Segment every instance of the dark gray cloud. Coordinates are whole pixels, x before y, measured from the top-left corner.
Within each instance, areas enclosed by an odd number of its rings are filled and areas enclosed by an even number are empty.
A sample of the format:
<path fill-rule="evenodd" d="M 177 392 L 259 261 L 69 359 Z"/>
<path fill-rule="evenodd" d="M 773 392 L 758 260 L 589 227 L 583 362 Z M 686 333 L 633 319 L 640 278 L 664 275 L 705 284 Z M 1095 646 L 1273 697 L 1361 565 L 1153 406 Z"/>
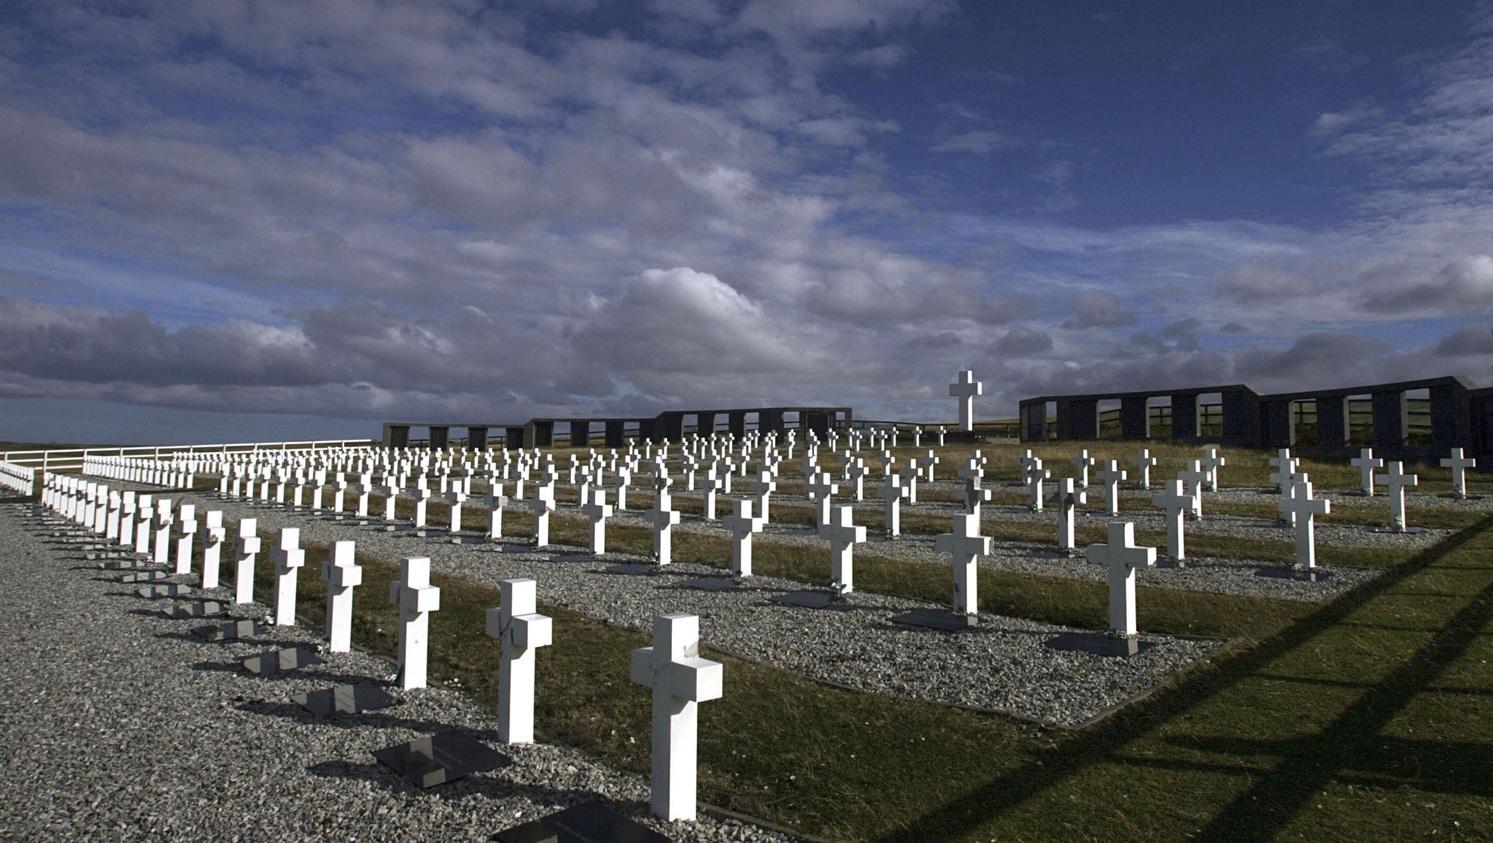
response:
<path fill-rule="evenodd" d="M 1068 303 L 1073 316 L 1065 323 L 1065 327 L 1076 328 L 1099 328 L 1125 326 L 1137 322 L 1136 314 L 1115 295 L 1106 291 L 1092 290 L 1077 294 Z"/>
<path fill-rule="evenodd" d="M 1471 325 L 1459 329 L 1441 339 L 1434 348 L 1434 354 L 1441 356 L 1485 355 L 1493 355 L 1493 328 L 1486 325 Z"/>

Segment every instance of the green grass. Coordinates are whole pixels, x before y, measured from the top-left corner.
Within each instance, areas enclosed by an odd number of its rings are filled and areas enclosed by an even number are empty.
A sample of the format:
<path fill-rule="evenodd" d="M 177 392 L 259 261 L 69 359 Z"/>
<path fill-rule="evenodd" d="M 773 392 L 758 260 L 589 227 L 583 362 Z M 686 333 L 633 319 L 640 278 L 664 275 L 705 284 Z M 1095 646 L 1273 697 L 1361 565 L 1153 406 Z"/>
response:
<path fill-rule="evenodd" d="M 1332 604 L 1316 607 L 1262 600 L 1234 604 L 1205 595 L 1173 591 L 1174 607 L 1144 594 L 1142 625 L 1153 632 L 1170 612 L 1184 628 L 1189 613 L 1202 613 L 1217 630 L 1232 626 L 1236 648 L 1095 727 L 1075 733 L 1048 729 L 994 715 L 843 690 L 706 650 L 727 665 L 727 696 L 701 707 L 701 799 L 831 838 L 909 840 L 1092 838 L 1131 839 L 1302 837 L 1453 835 L 1487 827 L 1493 808 L 1493 751 L 1484 717 L 1492 683 L 1489 609 L 1493 586 L 1493 517 L 1480 523 Z M 648 695 L 627 680 L 627 652 L 646 643 L 643 636 L 545 605 L 556 621 L 556 645 L 541 651 L 537 717 L 545 739 L 577 747 L 618 766 L 642 772 L 647 764 Z M 443 608 L 431 618 L 431 674 L 489 705 L 495 694 L 497 647 L 483 632 L 484 609 L 498 604 L 497 590 L 437 573 Z M 396 612 L 383 599 L 397 564 L 359 555 L 366 572 L 353 630 L 357 645 L 388 655 L 393 652 Z M 1081 621 L 1102 606 L 1075 581 L 1054 581 L 1048 591 L 1022 581 L 1020 609 Z M 325 549 L 311 547 L 300 599 L 304 624 L 323 623 L 315 573 Z M 943 591 L 904 566 L 891 566 L 897 589 Z M 758 551 L 758 568 L 810 564 Z M 270 566 L 261 561 L 259 595 L 269 594 Z M 1003 590 L 998 585 L 981 600 L 998 611 Z"/>

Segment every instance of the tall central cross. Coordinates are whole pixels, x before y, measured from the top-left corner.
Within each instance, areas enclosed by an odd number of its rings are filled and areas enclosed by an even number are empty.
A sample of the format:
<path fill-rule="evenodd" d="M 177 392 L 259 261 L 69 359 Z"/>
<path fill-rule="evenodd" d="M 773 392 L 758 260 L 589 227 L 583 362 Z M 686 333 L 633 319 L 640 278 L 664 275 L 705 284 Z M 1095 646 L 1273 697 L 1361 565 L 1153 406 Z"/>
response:
<path fill-rule="evenodd" d="M 1137 568 L 1155 566 L 1155 548 L 1135 546 L 1132 523 L 1115 521 L 1108 525 L 1108 542 L 1092 544 L 1086 548 L 1087 559 L 1092 562 L 1103 564 L 1107 567 L 1110 593 L 1109 610 L 1109 623 L 1112 634 L 1132 639 L 1138 634 L 1135 587 Z"/>
<path fill-rule="evenodd" d="M 970 433 L 973 429 L 973 401 L 974 397 L 983 395 L 983 384 L 975 380 L 972 370 L 965 369 L 959 372 L 955 382 L 949 385 L 947 394 L 957 399 L 960 430 Z"/>
<path fill-rule="evenodd" d="M 955 514 L 953 532 L 939 535 L 935 538 L 935 548 L 937 552 L 949 554 L 952 561 L 954 613 L 969 616 L 978 614 L 977 561 L 979 556 L 990 553 L 991 538 L 979 535 L 980 523 L 978 517 L 968 514 Z"/>
<path fill-rule="evenodd" d="M 699 618 L 686 614 L 665 614 L 654 618 L 652 646 L 633 650 L 631 654 L 631 682 L 652 688 L 651 784 L 651 812 L 663 820 L 695 820 L 697 811 L 696 788 L 697 778 L 698 703 L 718 699 L 723 695 L 723 667 L 721 663 L 699 657 Z"/>

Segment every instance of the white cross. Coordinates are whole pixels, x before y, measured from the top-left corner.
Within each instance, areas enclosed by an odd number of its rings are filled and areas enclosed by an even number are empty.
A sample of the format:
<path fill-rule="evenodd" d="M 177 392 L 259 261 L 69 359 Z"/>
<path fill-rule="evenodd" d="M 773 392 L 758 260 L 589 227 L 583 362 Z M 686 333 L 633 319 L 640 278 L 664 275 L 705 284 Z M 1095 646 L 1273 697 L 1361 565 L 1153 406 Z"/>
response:
<path fill-rule="evenodd" d="M 983 383 L 974 380 L 973 371 L 967 369 L 959 372 L 955 382 L 948 386 L 948 395 L 957 399 L 960 430 L 968 432 L 973 430 L 973 398 L 983 395 Z"/>
<path fill-rule="evenodd" d="M 1220 455 L 1218 446 L 1207 446 L 1204 456 L 1200 461 L 1203 468 L 1207 473 L 1207 491 L 1214 492 L 1218 491 L 1218 468 L 1228 465 L 1226 458 Z"/>
<path fill-rule="evenodd" d="M 978 613 L 977 562 L 979 556 L 990 552 L 991 538 L 979 535 L 980 523 L 978 517 L 968 514 L 955 514 L 953 532 L 935 536 L 935 551 L 950 554 L 953 570 L 954 592 L 954 610 L 955 614 L 974 615 Z"/>
<path fill-rule="evenodd" d="M 1139 488 L 1146 490 L 1150 490 L 1150 470 L 1157 465 L 1157 460 L 1150 452 L 1148 448 L 1143 448 L 1130 462 L 1136 469 Z"/>
<path fill-rule="evenodd" d="M 591 549 L 594 555 L 604 555 L 606 542 L 605 525 L 606 519 L 613 515 L 613 507 L 606 503 L 605 489 L 594 489 L 589 502 L 579 508 L 591 523 Z"/>
<path fill-rule="evenodd" d="M 1392 528 L 1397 532 L 1404 532 L 1407 527 L 1406 522 L 1404 488 L 1418 486 L 1418 476 L 1411 474 L 1404 474 L 1402 463 L 1398 461 L 1388 461 L 1385 475 L 1376 478 L 1376 482 L 1385 486 L 1390 502 Z"/>
<path fill-rule="evenodd" d="M 535 497 L 529 501 L 529 507 L 535 518 L 535 540 L 537 549 L 549 546 L 548 532 L 549 526 L 549 516 L 555 509 L 555 490 L 554 483 L 550 482 L 537 487 Z"/>
<path fill-rule="evenodd" d="M 908 503 L 916 505 L 917 501 L 917 491 L 918 479 L 921 475 L 921 470 L 916 459 L 909 459 L 900 471 L 904 486 L 908 492 Z"/>
<path fill-rule="evenodd" d="M 1292 477 L 1296 471 L 1298 461 L 1290 455 L 1289 449 L 1280 449 L 1277 456 L 1270 458 L 1269 463 L 1278 469 L 1268 476 L 1269 481 L 1276 484 L 1279 491 L 1283 492 L 1291 485 Z"/>
<path fill-rule="evenodd" d="M 362 584 L 362 569 L 355 561 L 355 541 L 339 541 L 334 544 L 330 558 L 321 564 L 321 577 L 327 584 L 327 596 L 328 602 L 326 620 L 329 652 L 339 653 L 350 651 L 351 625 L 353 614 L 353 589 Z"/>
<path fill-rule="evenodd" d="M 261 551 L 261 540 L 256 536 L 257 518 L 244 518 L 239 520 L 239 533 L 236 550 L 235 581 L 235 603 L 240 604 L 253 602 L 254 573 L 257 554 Z"/>
<path fill-rule="evenodd" d="M 1309 479 L 1307 473 L 1295 473 L 1292 478 L 1292 482 L 1278 498 L 1278 510 L 1281 520 L 1293 526 L 1296 522 L 1295 512 L 1292 505 L 1297 493 L 1299 482 Z"/>
<path fill-rule="evenodd" d="M 1070 461 L 1075 465 L 1077 486 L 1086 489 L 1089 485 L 1089 471 L 1096 463 L 1096 459 L 1089 455 L 1088 449 L 1084 449 Z"/>
<path fill-rule="evenodd" d="M 304 564 L 305 552 L 299 548 L 299 528 L 281 528 L 278 544 L 271 553 L 276 572 L 276 602 L 274 610 L 275 626 L 291 626 L 295 624 L 295 617 L 298 571 Z"/>
<path fill-rule="evenodd" d="M 1058 525 L 1057 542 L 1059 549 L 1070 552 L 1075 549 L 1075 513 L 1076 507 L 1087 503 L 1086 491 L 1076 489 L 1075 479 L 1070 477 L 1060 479 L 1054 499 L 1058 514 Z"/>
<path fill-rule="evenodd" d="M 157 565 L 165 565 L 169 563 L 169 545 L 171 529 L 174 519 L 172 508 L 172 501 L 168 499 L 156 499 L 155 532 L 153 550 L 153 562 Z"/>
<path fill-rule="evenodd" d="M 737 500 L 735 504 L 735 513 L 722 519 L 722 523 L 730 532 L 732 539 L 731 570 L 736 577 L 752 576 L 752 534 L 762 532 L 764 525 L 764 518 L 752 516 L 752 504 L 750 500 Z"/>
<path fill-rule="evenodd" d="M 982 488 L 979 479 L 971 478 L 965 481 L 964 496 L 964 503 L 966 514 L 972 515 L 978 520 L 981 516 L 981 510 L 982 504 L 990 502 L 992 495 L 991 490 Z"/>
<path fill-rule="evenodd" d="M 1467 498 L 1466 483 L 1466 469 L 1476 467 L 1476 459 L 1464 457 L 1462 447 L 1451 448 L 1449 457 L 1440 459 L 1440 467 L 1450 467 L 1452 492 L 1457 499 L 1463 499 Z"/>
<path fill-rule="evenodd" d="M 896 474 L 889 474 L 884 477 L 882 484 L 878 488 L 878 495 L 885 503 L 885 511 L 886 533 L 887 537 L 896 537 L 900 535 L 900 504 L 907 496 L 907 491 L 901 484 L 901 477 Z"/>
<path fill-rule="evenodd" d="M 756 495 L 756 508 L 763 523 L 768 523 L 769 515 L 770 496 L 777 489 L 773 473 L 768 470 L 763 470 L 758 473 L 752 492 Z"/>
<path fill-rule="evenodd" d="M 537 584 L 533 578 L 500 580 L 500 606 L 486 610 L 486 635 L 501 641 L 498 717 L 498 736 L 500 742 L 510 745 L 533 743 L 536 648 L 552 645 L 553 638 L 552 619 L 537 613 Z"/>
<path fill-rule="evenodd" d="M 503 481 L 499 480 L 490 481 L 487 506 L 489 515 L 488 522 L 487 539 L 494 541 L 502 539 L 504 528 L 503 524 L 506 507 L 511 502 L 505 493 L 505 487 Z"/>
<path fill-rule="evenodd" d="M 831 521 L 821 524 L 818 529 L 819 537 L 828 541 L 831 546 L 831 576 L 832 586 L 838 589 L 840 594 L 847 594 L 853 591 L 853 545 L 866 542 L 866 528 L 853 525 L 853 510 L 851 506 L 845 505 L 834 508 Z"/>
<path fill-rule="evenodd" d="M 221 550 L 226 538 L 226 531 L 223 525 L 223 511 L 208 511 L 205 517 L 205 523 L 202 528 L 203 548 L 202 589 L 214 589 L 219 587 L 221 560 Z"/>
<path fill-rule="evenodd" d="M 852 462 L 847 462 L 847 478 L 853 482 L 855 500 L 859 502 L 864 500 L 864 479 L 869 472 L 862 459 L 857 458 Z"/>
<path fill-rule="evenodd" d="M 399 609 L 398 664 L 401 688 L 407 690 L 426 687 L 429 613 L 440 608 L 440 589 L 430 585 L 429 557 L 408 557 L 401 560 L 401 578 L 390 583 L 389 601 Z"/>
<path fill-rule="evenodd" d="M 937 465 L 941 463 L 941 460 L 933 450 L 927 450 L 921 464 L 926 472 L 924 480 L 930 483 L 936 482 L 935 471 Z"/>
<path fill-rule="evenodd" d="M 1108 514 L 1114 516 L 1119 515 L 1119 499 L 1120 483 L 1127 478 L 1127 473 L 1118 467 L 1118 460 L 1108 460 L 1107 466 L 1096 475 L 1105 488 Z"/>
<path fill-rule="evenodd" d="M 1372 497 L 1375 493 L 1375 481 L 1374 470 L 1384 466 L 1384 460 L 1374 457 L 1372 449 L 1365 448 L 1360 450 L 1360 456 L 1352 459 L 1349 464 L 1360 469 L 1361 489 L 1366 497 Z"/>
<path fill-rule="evenodd" d="M 175 550 L 176 558 L 174 573 L 178 575 L 190 573 L 194 541 L 198 526 L 195 516 L 195 505 L 189 504 L 182 504 L 178 511 L 178 520 L 176 526 L 178 531 Z"/>
<path fill-rule="evenodd" d="M 1308 572 L 1315 568 L 1314 519 L 1315 515 L 1330 513 L 1330 501 L 1326 499 L 1314 499 L 1312 485 L 1303 474 L 1296 485 L 1296 491 L 1291 506 L 1291 511 L 1295 521 L 1295 532 L 1297 557 L 1296 568 Z"/>
<path fill-rule="evenodd" d="M 696 798 L 698 723 L 698 703 L 720 698 L 723 693 L 723 664 L 699 657 L 699 620 L 696 615 L 668 614 L 655 617 L 653 628 L 653 646 L 633 650 L 631 656 L 631 681 L 652 688 L 651 793 L 651 810 L 654 815 L 667 821 L 696 819 Z"/>
<path fill-rule="evenodd" d="M 1028 466 L 1023 476 L 1023 482 L 1027 485 L 1030 496 L 1029 508 L 1033 511 L 1042 511 L 1044 504 L 1044 482 L 1051 478 L 1050 470 L 1044 468 L 1040 458 L 1034 458 Z"/>
<path fill-rule="evenodd" d="M 463 505 L 468 496 L 457 486 L 446 493 L 449 510 L 449 532 L 453 535 L 459 534 L 461 530 Z"/>
<path fill-rule="evenodd" d="M 712 521 L 717 520 L 716 509 L 719 484 L 716 468 L 713 464 L 705 469 L 703 490 L 704 498 L 704 509 L 703 516 L 705 520 Z"/>
<path fill-rule="evenodd" d="M 1184 514 L 1195 506 L 1194 495 L 1187 494 L 1182 479 L 1171 480 L 1162 491 L 1152 496 L 1151 500 L 1153 505 L 1162 509 L 1167 526 L 1167 556 L 1174 562 L 1182 562 L 1185 558 L 1184 527 Z"/>
<path fill-rule="evenodd" d="M 1200 460 L 1192 460 L 1187 468 L 1181 471 L 1178 476 L 1183 482 L 1188 494 L 1193 497 L 1192 514 L 1194 518 L 1202 518 L 1202 511 L 1203 485 L 1206 479 L 1206 471 L 1202 468 Z"/>
<path fill-rule="evenodd" d="M 1151 567 L 1155 565 L 1155 548 L 1134 546 L 1133 523 L 1115 521 L 1108 525 L 1108 543 L 1091 544 L 1085 549 L 1088 561 L 1107 565 L 1110 592 L 1109 621 L 1111 631 L 1117 635 L 1132 637 L 1138 634 L 1135 593 L 1135 572 L 1138 567 Z"/>
<path fill-rule="evenodd" d="M 653 526 L 653 549 L 655 558 L 660 566 L 671 564 L 671 527 L 680 523 L 680 513 L 671 509 L 671 497 L 666 488 L 659 490 L 656 494 L 655 507 L 644 514 L 644 519 Z"/>
<path fill-rule="evenodd" d="M 817 512 L 816 523 L 822 527 L 828 524 L 831 504 L 831 496 L 839 492 L 838 485 L 833 483 L 831 477 L 826 473 L 820 472 L 806 486 L 807 495 L 816 503 Z"/>

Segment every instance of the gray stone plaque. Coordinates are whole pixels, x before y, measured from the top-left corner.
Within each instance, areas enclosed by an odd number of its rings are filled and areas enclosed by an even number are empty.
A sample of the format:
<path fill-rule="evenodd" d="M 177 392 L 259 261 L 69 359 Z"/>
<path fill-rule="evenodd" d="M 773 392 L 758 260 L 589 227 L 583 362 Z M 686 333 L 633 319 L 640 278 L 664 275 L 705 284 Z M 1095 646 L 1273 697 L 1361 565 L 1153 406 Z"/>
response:
<path fill-rule="evenodd" d="M 224 614 L 225 608 L 222 604 L 215 601 L 196 601 L 185 604 L 179 604 L 166 609 L 164 613 L 172 619 L 186 619 L 210 617 Z"/>
<path fill-rule="evenodd" d="M 238 640 L 243 638 L 262 634 L 266 628 L 262 623 L 252 620 L 240 620 L 208 625 L 193 630 L 193 635 L 205 641 L 216 642 Z"/>
<path fill-rule="evenodd" d="M 1060 634 L 1045 642 L 1048 647 L 1059 650 L 1085 652 L 1103 656 L 1129 657 L 1154 647 L 1154 642 L 1144 641 L 1137 636 L 1122 636 L 1103 633 L 1070 632 Z"/>
<path fill-rule="evenodd" d="M 428 788 L 458 780 L 471 774 L 499 768 L 513 764 L 510 759 L 469 736 L 454 732 L 444 732 L 373 752 L 377 760 L 404 776 L 418 787 Z"/>
<path fill-rule="evenodd" d="M 834 595 L 827 591 L 802 590 L 786 593 L 769 598 L 770 602 L 783 605 L 817 609 L 822 609 L 831 606 L 835 601 Z"/>
<path fill-rule="evenodd" d="M 191 591 L 189 587 L 177 584 L 147 586 L 136 591 L 137 595 L 143 598 L 154 599 L 169 597 L 190 595 Z"/>
<path fill-rule="evenodd" d="M 528 823 L 500 832 L 491 839 L 500 843 L 668 843 L 669 838 L 619 813 L 603 802 L 591 801 L 558 812 Z"/>
<path fill-rule="evenodd" d="M 144 572 L 131 573 L 123 575 L 119 578 L 119 582 L 126 583 L 157 582 L 167 579 L 169 575 L 164 572 L 158 571 L 148 571 Z"/>
<path fill-rule="evenodd" d="M 259 675 L 271 675 L 311 665 L 322 664 L 323 660 L 317 656 L 313 650 L 307 647 L 298 646 L 271 651 L 243 660 L 242 665 L 249 673 Z"/>
<path fill-rule="evenodd" d="M 916 609 L 906 613 L 894 616 L 890 620 L 894 623 L 949 632 L 970 631 L 978 626 L 978 616 L 958 614 L 946 610 Z"/>
<path fill-rule="evenodd" d="M 343 684 L 320 690 L 297 695 L 292 698 L 294 702 L 318 716 L 325 717 L 335 714 L 353 714 L 385 708 L 395 704 L 395 700 L 381 687 L 369 680 L 354 684 Z"/>
<path fill-rule="evenodd" d="M 736 589 L 741 585 L 736 579 L 728 577 L 711 577 L 707 576 L 683 581 L 677 584 L 681 587 L 711 591 L 724 591 Z"/>

